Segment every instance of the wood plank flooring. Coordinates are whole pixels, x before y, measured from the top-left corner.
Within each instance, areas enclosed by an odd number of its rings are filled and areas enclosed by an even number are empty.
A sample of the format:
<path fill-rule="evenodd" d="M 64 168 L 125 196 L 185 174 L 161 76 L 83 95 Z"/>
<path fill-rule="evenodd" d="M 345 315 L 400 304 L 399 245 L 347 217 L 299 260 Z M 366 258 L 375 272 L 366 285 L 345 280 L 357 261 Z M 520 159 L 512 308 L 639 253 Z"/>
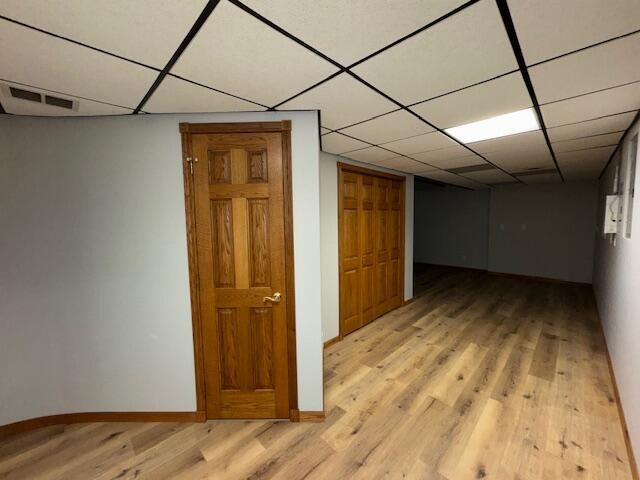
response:
<path fill-rule="evenodd" d="M 325 423 L 315 424 L 263 421 L 212 421 L 202 424 L 123 423 L 56 426 L 16 436 L 0 444 L 0 479 L 297 479 L 522 479 L 632 479 L 591 291 L 587 288 L 434 268 L 419 275 L 415 290 L 421 293 L 416 301 L 383 317 L 325 350 Z"/>

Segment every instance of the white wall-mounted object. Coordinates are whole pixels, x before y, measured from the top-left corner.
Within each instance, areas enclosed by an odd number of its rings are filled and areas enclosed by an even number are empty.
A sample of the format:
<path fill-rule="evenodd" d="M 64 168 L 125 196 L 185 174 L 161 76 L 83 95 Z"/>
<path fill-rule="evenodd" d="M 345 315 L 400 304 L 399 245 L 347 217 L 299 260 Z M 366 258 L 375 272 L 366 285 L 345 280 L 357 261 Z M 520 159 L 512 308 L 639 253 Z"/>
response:
<path fill-rule="evenodd" d="M 617 233 L 618 224 L 619 216 L 619 209 L 620 195 L 607 195 L 606 200 L 604 217 L 603 232 L 605 234 L 613 234 Z"/>

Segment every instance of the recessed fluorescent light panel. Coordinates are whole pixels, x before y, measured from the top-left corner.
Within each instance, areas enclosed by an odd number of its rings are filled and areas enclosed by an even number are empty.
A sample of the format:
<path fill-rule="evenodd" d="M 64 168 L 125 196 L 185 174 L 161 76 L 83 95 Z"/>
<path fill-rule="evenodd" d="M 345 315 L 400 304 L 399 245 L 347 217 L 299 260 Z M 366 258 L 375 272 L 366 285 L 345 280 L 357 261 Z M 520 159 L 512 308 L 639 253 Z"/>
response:
<path fill-rule="evenodd" d="M 539 129 L 538 122 L 534 110 L 531 108 L 497 116 L 487 119 L 447 129 L 445 131 L 463 143 L 470 143 L 535 130 Z"/>

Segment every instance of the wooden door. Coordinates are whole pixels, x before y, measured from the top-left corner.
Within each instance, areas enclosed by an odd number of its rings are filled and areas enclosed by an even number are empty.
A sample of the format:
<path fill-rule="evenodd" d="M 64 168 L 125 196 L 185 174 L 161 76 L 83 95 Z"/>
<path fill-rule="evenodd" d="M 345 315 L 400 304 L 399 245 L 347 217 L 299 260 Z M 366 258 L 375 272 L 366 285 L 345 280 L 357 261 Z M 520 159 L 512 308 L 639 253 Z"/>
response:
<path fill-rule="evenodd" d="M 375 178 L 374 211 L 374 219 L 375 223 L 374 232 L 374 243 L 375 247 L 374 256 L 374 270 L 375 274 L 374 291 L 374 313 L 376 317 L 381 316 L 389 310 L 389 277 L 391 273 L 389 263 L 389 238 L 392 232 L 389 229 L 389 201 L 390 179 L 379 178 Z"/>
<path fill-rule="evenodd" d="M 360 209 L 359 214 L 360 216 L 359 221 L 361 234 L 359 239 L 360 245 L 360 257 L 361 269 L 360 273 L 361 297 L 361 319 L 360 326 L 365 325 L 377 317 L 375 310 L 374 279 L 375 279 L 374 266 L 375 235 L 374 226 L 374 191 L 375 177 L 360 174 L 359 177 L 361 184 L 361 194 L 359 199 Z"/>
<path fill-rule="evenodd" d="M 390 183 L 388 192 L 387 235 L 388 255 L 387 266 L 388 270 L 387 281 L 387 301 L 388 311 L 402 304 L 404 300 L 404 240 L 404 183 L 393 179 Z"/>
<path fill-rule="evenodd" d="M 361 257 L 360 253 L 361 245 L 361 231 L 359 208 L 359 201 L 361 194 L 361 177 L 357 174 L 350 172 L 343 172 L 342 181 L 340 186 L 342 207 L 340 218 L 342 235 L 340 235 L 340 250 L 342 258 L 340 272 L 340 305 L 343 333 L 349 333 L 362 326 L 362 320 L 361 283 L 360 279 L 361 271 Z"/>
<path fill-rule="evenodd" d="M 282 132 L 266 132 L 246 133 L 195 133 L 190 136 L 192 157 L 199 302 L 202 336 L 207 418 L 286 418 L 290 416 L 289 394 L 288 309 L 291 305 L 286 300 L 289 294 L 286 276 L 285 216 Z"/>
<path fill-rule="evenodd" d="M 345 335 L 369 323 L 374 319 L 401 305 L 403 301 L 404 275 L 404 178 L 381 173 L 343 164 L 339 164 L 339 223 L 340 273 L 340 334 Z"/>

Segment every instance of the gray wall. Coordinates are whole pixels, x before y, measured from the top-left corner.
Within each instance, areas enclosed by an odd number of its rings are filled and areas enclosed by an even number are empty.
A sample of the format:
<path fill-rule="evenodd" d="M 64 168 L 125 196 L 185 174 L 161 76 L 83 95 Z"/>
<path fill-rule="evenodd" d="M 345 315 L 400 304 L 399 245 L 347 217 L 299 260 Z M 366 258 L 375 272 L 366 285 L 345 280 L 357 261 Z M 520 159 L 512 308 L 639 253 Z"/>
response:
<path fill-rule="evenodd" d="M 640 459 L 640 384 L 638 380 L 640 373 L 640 363 L 638 357 L 638 347 L 640 339 L 640 202 L 637 192 L 633 212 L 633 227 L 630 239 L 621 234 L 617 234 L 615 239 L 601 234 L 597 235 L 597 241 L 594 282 L 597 303 L 624 411 L 629 433 L 636 457 Z M 620 161 L 620 156 L 612 162 L 601 181 L 600 201 L 604 203 L 604 195 L 612 193 L 615 171 Z M 637 123 L 624 140 L 622 155 L 628 159 L 628 150 L 631 138 L 640 132 L 640 123 Z M 636 193 L 640 182 L 640 157 L 636 163 Z M 602 233 L 603 209 L 601 209 L 598 218 L 598 225 Z M 618 226 L 621 233 L 626 224 Z"/>
<path fill-rule="evenodd" d="M 339 335 L 339 263 L 338 240 L 338 186 L 337 163 L 339 162 L 362 166 L 366 168 L 392 173 L 406 177 L 405 190 L 405 285 L 404 299 L 407 300 L 413 298 L 413 240 L 414 182 L 414 176 L 360 162 L 324 152 L 320 152 L 320 197 L 321 201 L 320 212 L 322 248 L 322 311 L 323 337 L 324 341 L 332 339 Z"/>
<path fill-rule="evenodd" d="M 415 227 L 414 258 L 416 262 L 484 269 L 487 268 L 489 199 L 489 190 L 481 190 L 473 191 L 450 187 L 437 187 L 416 181 L 415 192 Z"/>
<path fill-rule="evenodd" d="M 69 119 L 2 116 L 0 120 L 0 400 L 0 425 L 33 417 L 82 411 L 193 411 L 196 407 L 180 139 L 178 122 L 217 122 L 292 119 L 295 275 L 300 409 L 323 410 L 321 313 L 318 136 L 317 112 L 283 112 L 279 113 L 156 115 Z"/>
<path fill-rule="evenodd" d="M 482 191 L 471 191 L 446 187 L 420 187 L 416 188 L 415 225 L 415 258 L 418 262 L 486 269 L 493 272 L 508 273 L 587 283 L 591 283 L 597 206 L 597 182 L 577 182 L 573 183 L 533 185 L 506 185 Z"/>
<path fill-rule="evenodd" d="M 490 196 L 489 243 L 488 265 L 490 271 L 509 273 L 587 283 L 591 283 L 595 237 L 598 187 L 596 182 L 578 182 L 580 183 L 547 184 L 531 186 L 521 185 L 511 185 L 493 189 Z"/>

